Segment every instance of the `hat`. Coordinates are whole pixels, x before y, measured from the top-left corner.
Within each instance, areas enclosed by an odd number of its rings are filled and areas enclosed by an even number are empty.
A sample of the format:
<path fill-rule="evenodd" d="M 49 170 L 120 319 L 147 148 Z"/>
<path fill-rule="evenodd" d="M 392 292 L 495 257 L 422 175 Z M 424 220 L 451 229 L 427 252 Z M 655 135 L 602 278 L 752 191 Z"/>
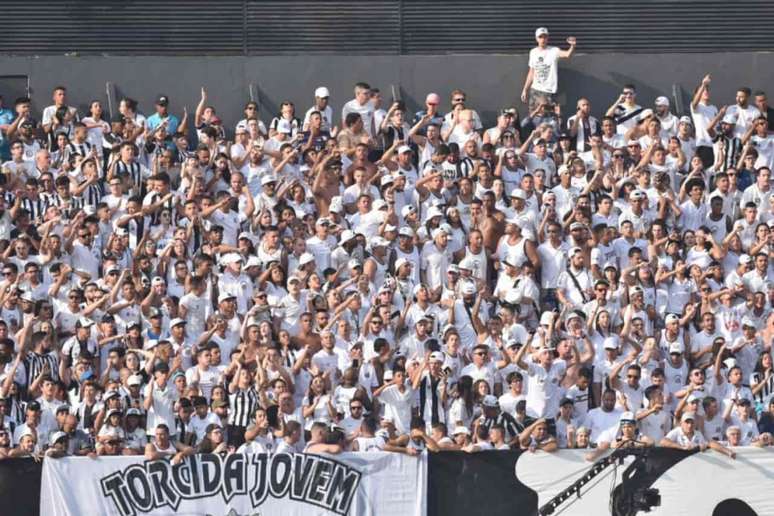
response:
<path fill-rule="evenodd" d="M 109 418 L 114 415 L 122 415 L 122 411 L 119 409 L 111 409 L 107 411 L 106 417 Z"/>
<path fill-rule="evenodd" d="M 579 247 L 574 247 L 572 248 L 571 248 L 568 254 L 571 257 L 578 253 L 582 253 L 583 252 L 581 248 Z"/>
<path fill-rule="evenodd" d="M 371 238 L 370 246 L 372 249 L 378 247 L 385 247 L 389 246 L 390 242 L 382 237 L 378 236 Z"/>
<path fill-rule="evenodd" d="M 25 291 L 21 294 L 20 298 L 22 301 L 29 302 L 34 302 L 34 299 L 31 292 L 29 291 Z"/>
<path fill-rule="evenodd" d="M 445 357 L 443 353 L 439 351 L 434 351 L 436 352 L 431 353 L 429 358 L 431 362 L 443 362 L 445 361 Z"/>
<path fill-rule="evenodd" d="M 160 285 L 164 285 L 166 284 L 165 280 L 162 277 L 158 276 L 154 276 L 151 282 L 152 287 L 153 286 Z"/>
<path fill-rule="evenodd" d="M 551 315 L 552 317 L 552 312 L 548 311 L 544 311 L 546 312 L 543 312 L 540 318 L 540 325 L 548 325 L 552 324 Z"/>
<path fill-rule="evenodd" d="M 276 129 L 278 133 L 292 133 L 292 127 L 289 121 L 284 119 L 282 119 L 278 121 Z"/>
<path fill-rule="evenodd" d="M 733 125 L 736 124 L 737 121 L 733 114 L 729 113 L 727 113 L 720 122 L 722 123 Z"/>
<path fill-rule="evenodd" d="M 350 259 L 347 265 L 349 269 L 357 268 L 361 268 L 362 270 L 362 264 L 358 259 L 352 258 L 354 259 Z"/>
<path fill-rule="evenodd" d="M 175 318 L 170 321 L 170 328 L 183 324 L 183 325 L 187 324 L 187 320 L 180 318 Z"/>
<path fill-rule="evenodd" d="M 462 295 L 473 295 L 476 293 L 476 289 L 474 284 L 469 281 L 467 281 L 462 284 L 461 291 Z"/>
<path fill-rule="evenodd" d="M 403 218 L 405 218 L 412 213 L 416 212 L 416 208 L 414 206 L 410 205 L 405 205 L 401 210 L 401 214 Z"/>
<path fill-rule="evenodd" d="M 558 167 L 557 172 L 559 174 L 569 173 L 570 171 L 569 167 L 565 164 L 563 164 Z"/>
<path fill-rule="evenodd" d="M 120 397 L 120 395 L 117 391 L 113 390 L 110 390 L 105 392 L 102 398 L 105 403 L 111 399 Z"/>
<path fill-rule="evenodd" d="M 603 342 L 603 345 L 604 349 L 617 350 L 619 346 L 618 343 L 617 339 L 613 335 L 606 337 Z"/>
<path fill-rule="evenodd" d="M 679 322 L 679 318 L 677 315 L 669 313 L 665 318 L 665 322 L 666 324 L 670 324 L 675 322 Z"/>
<path fill-rule="evenodd" d="M 344 209 L 343 205 L 343 201 L 341 196 L 334 196 L 331 200 L 329 208 L 329 211 L 333 213 L 340 213 Z"/>
<path fill-rule="evenodd" d="M 342 231 L 339 237 L 341 245 L 355 238 L 355 232 L 349 229 L 345 229 L 347 230 Z"/>
<path fill-rule="evenodd" d="M 684 350 L 683 349 L 683 345 L 678 341 L 671 343 L 669 347 L 669 354 L 682 354 Z"/>
<path fill-rule="evenodd" d="M 128 409 L 127 408 L 126 415 L 127 417 L 131 416 L 135 416 L 142 417 L 142 412 L 137 408 L 133 407 Z"/>
<path fill-rule="evenodd" d="M 169 98 L 165 95 L 160 95 L 156 100 L 156 105 L 165 106 L 169 105 Z"/>
<path fill-rule="evenodd" d="M 641 146 L 639 140 L 635 139 L 631 139 L 627 142 L 627 146 Z"/>
<path fill-rule="evenodd" d="M 387 202 L 382 199 L 376 199 L 373 203 L 372 208 L 377 211 L 388 207 Z"/>
<path fill-rule="evenodd" d="M 390 174 L 383 176 L 380 181 L 381 186 L 385 186 L 394 183 L 394 178 Z"/>
<path fill-rule="evenodd" d="M 692 118 L 686 115 L 681 117 L 680 116 L 679 123 L 686 123 L 692 125 Z"/>
<path fill-rule="evenodd" d="M 235 299 L 237 297 L 236 296 L 230 293 L 227 292 L 223 292 L 219 294 L 218 299 L 218 303 L 231 299 Z"/>
<path fill-rule="evenodd" d="M 574 405 L 574 400 L 571 398 L 565 397 L 561 399 L 559 405 L 561 406 L 568 405 L 566 404 Z"/>
<path fill-rule="evenodd" d="M 432 206 L 428 209 L 427 214 L 427 220 L 431 219 L 435 217 L 443 217 L 443 212 L 436 206 Z"/>
<path fill-rule="evenodd" d="M 261 186 L 271 183 L 275 183 L 277 182 L 277 178 L 270 174 L 265 174 L 261 179 Z"/>
<path fill-rule="evenodd" d="M 398 235 L 400 236 L 404 236 L 409 238 L 413 238 L 414 236 L 414 232 L 412 228 L 407 226 L 406 226 L 399 228 Z"/>
<path fill-rule="evenodd" d="M 655 99 L 654 105 L 659 106 L 670 106 L 670 102 L 668 98 L 665 96 L 660 96 Z"/>
<path fill-rule="evenodd" d="M 447 272 L 450 273 L 458 274 L 460 273 L 459 268 L 456 264 L 449 264 L 447 268 Z"/>
<path fill-rule="evenodd" d="M 681 422 L 684 422 L 689 420 L 694 421 L 695 419 L 695 413 L 693 412 L 684 412 L 681 418 Z"/>
<path fill-rule="evenodd" d="M 212 408 L 214 409 L 219 408 L 226 407 L 230 406 L 226 400 L 219 399 L 212 402 Z"/>
<path fill-rule="evenodd" d="M 746 254 L 743 254 L 739 256 L 739 263 L 745 265 L 746 265 L 752 262 L 752 257 Z"/>
<path fill-rule="evenodd" d="M 634 286 L 629 289 L 629 295 L 632 296 L 638 294 L 643 294 L 643 290 L 642 288 L 638 286 Z"/>
<path fill-rule="evenodd" d="M 226 264 L 234 263 L 238 262 L 242 262 L 243 260 L 242 256 L 239 253 L 235 252 L 230 252 L 232 253 L 227 253 L 222 259 L 223 263 Z"/>
<path fill-rule="evenodd" d="M 385 381 L 389 381 L 393 379 L 393 371 L 391 370 L 387 370 L 384 372 L 383 379 Z"/>
<path fill-rule="evenodd" d="M 499 407 L 499 403 L 497 399 L 494 395 L 487 395 L 483 398 L 482 403 L 483 407 L 491 408 L 497 408 Z"/>
<path fill-rule="evenodd" d="M 440 96 L 436 93 L 430 93 L 426 95 L 425 103 L 428 104 L 440 104 L 441 100 Z"/>
<path fill-rule="evenodd" d="M 746 316 L 742 318 L 741 322 L 741 326 L 743 327 L 747 327 L 756 328 L 756 326 L 752 319 L 747 316 Z"/>
<path fill-rule="evenodd" d="M 60 405 L 56 408 L 55 413 L 65 412 L 69 412 L 70 408 L 71 407 L 67 404 L 63 404 L 61 405 Z"/>
<path fill-rule="evenodd" d="M 458 266 L 460 270 L 465 270 L 472 271 L 474 267 L 474 263 L 472 259 L 468 257 L 465 257 L 459 262 Z"/>
<path fill-rule="evenodd" d="M 453 430 L 452 435 L 454 436 L 462 434 L 465 435 L 471 435 L 470 431 L 467 427 L 463 426 L 455 426 Z"/>
<path fill-rule="evenodd" d="M 513 198 L 519 199 L 526 200 L 526 195 L 524 191 L 520 188 L 516 188 L 511 191 L 510 197 Z"/>
<path fill-rule="evenodd" d="M 636 419 L 634 413 L 628 411 L 622 413 L 619 419 L 620 424 L 627 423 L 636 424 Z"/>
<path fill-rule="evenodd" d="M 540 27 L 536 29 L 535 34 L 535 38 L 537 38 L 543 35 L 549 35 L 549 30 L 545 27 Z"/>
<path fill-rule="evenodd" d="M 641 190 L 635 189 L 630 192 L 629 197 L 630 200 L 638 200 L 644 198 L 643 194 Z"/>
<path fill-rule="evenodd" d="M 580 222 L 572 222 L 574 223 L 570 224 L 570 230 L 583 229 L 587 228 L 586 227 L 586 225 Z"/>
<path fill-rule="evenodd" d="M 114 272 L 120 272 L 121 269 L 118 267 L 114 265 L 109 267 L 108 267 L 105 272 L 106 274 L 110 274 Z"/>
<path fill-rule="evenodd" d="M 49 442 L 52 444 L 54 444 L 60 440 L 64 438 L 68 437 L 68 434 L 62 431 L 56 431 L 50 435 Z M 28 434 L 31 435 L 33 434 Z"/>
<path fill-rule="evenodd" d="M 402 154 L 408 152 L 412 152 L 412 148 L 407 145 L 403 145 L 398 148 L 398 154 Z"/>
<path fill-rule="evenodd" d="M 329 92 L 328 88 L 323 86 L 324 87 L 319 87 L 315 89 L 314 96 L 320 98 L 326 98 L 330 96 L 330 92 Z"/>
<path fill-rule="evenodd" d="M 149 318 L 153 318 L 162 317 L 162 311 L 155 307 L 151 307 L 150 309 L 149 307 L 149 312 L 148 316 Z"/>
<path fill-rule="evenodd" d="M 395 271 L 398 271 L 402 266 L 407 264 L 411 265 L 411 262 L 405 258 L 400 258 L 395 261 L 394 268 L 395 266 Z"/>
<path fill-rule="evenodd" d="M 302 280 L 296 276 L 290 275 L 292 276 L 288 277 L 288 278 L 286 283 L 288 287 L 291 283 L 298 283 Z"/>
<path fill-rule="evenodd" d="M 222 430 L 222 426 L 216 423 L 210 423 L 206 428 L 205 433 L 208 434 L 216 430 Z"/>
<path fill-rule="evenodd" d="M 603 270 L 605 270 L 611 268 L 617 270 L 618 270 L 618 265 L 612 262 L 608 262 L 604 264 Z"/>
<path fill-rule="evenodd" d="M 686 403 L 690 403 L 701 400 L 701 398 L 692 393 L 687 397 Z"/>
<path fill-rule="evenodd" d="M 127 381 L 127 385 L 130 386 L 139 386 L 142 384 L 142 380 L 141 376 L 137 375 L 132 375 L 128 377 Z"/>
<path fill-rule="evenodd" d="M 299 258 L 299 266 L 301 266 L 305 265 L 309 263 L 314 263 L 315 259 L 314 255 L 308 252 L 304 252 Z"/>

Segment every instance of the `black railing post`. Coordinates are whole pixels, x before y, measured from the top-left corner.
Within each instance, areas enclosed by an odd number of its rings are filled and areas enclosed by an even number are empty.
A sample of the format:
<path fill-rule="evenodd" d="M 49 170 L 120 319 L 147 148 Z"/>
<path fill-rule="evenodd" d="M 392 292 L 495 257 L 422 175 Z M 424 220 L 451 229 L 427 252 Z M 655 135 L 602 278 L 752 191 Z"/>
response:
<path fill-rule="evenodd" d="M 398 0 L 398 32 L 399 30 L 398 53 L 399 55 L 403 55 L 405 52 L 405 39 L 403 17 L 404 0 Z"/>

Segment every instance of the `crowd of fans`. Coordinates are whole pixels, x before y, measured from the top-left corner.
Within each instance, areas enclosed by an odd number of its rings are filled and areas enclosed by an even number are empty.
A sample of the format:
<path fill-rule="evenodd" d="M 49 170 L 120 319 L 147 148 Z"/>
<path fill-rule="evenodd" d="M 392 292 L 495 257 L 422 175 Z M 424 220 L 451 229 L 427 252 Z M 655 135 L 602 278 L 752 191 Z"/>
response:
<path fill-rule="evenodd" d="M 447 102 L 432 92 L 418 114 L 365 83 L 356 83 L 351 101 L 318 86 L 304 112 L 283 101 L 279 114 L 259 112 L 258 103 L 247 102 L 242 120 L 222 120 L 203 88 L 195 113 L 175 117 L 172 100 L 160 94 L 147 118 L 133 99 L 124 98 L 111 118 L 95 100 L 84 114 L 68 103 L 66 87 L 57 87 L 39 119 L 28 98 L 19 98 L 0 109 L 3 162 L 0 177 L 0 457 L 128 454 L 177 460 L 193 453 L 389 451 L 415 455 L 423 451 L 590 448 L 590 459 L 610 447 L 655 445 L 689 449 L 711 447 L 732 457 L 737 446 L 769 446 L 774 425 L 771 306 L 774 301 L 774 192 L 771 188 L 774 116 L 764 94 L 741 87 L 730 106 L 713 106 L 709 74 L 695 87 L 689 114 L 673 114 L 668 97 L 658 97 L 650 108 L 639 105 L 635 85 L 626 85 L 608 108 L 579 98 L 571 117 L 556 103 L 558 59 L 572 56 L 576 41 L 566 51 L 548 45 L 548 30 L 538 29 L 522 96 L 529 109 L 505 106 L 492 127 L 486 127 L 463 90 L 455 89 Z"/>

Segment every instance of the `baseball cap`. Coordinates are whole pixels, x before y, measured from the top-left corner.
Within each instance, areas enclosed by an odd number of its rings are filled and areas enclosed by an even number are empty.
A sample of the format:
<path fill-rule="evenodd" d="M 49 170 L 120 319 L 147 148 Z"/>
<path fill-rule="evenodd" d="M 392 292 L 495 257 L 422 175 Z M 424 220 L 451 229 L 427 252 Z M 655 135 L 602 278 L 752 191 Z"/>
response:
<path fill-rule="evenodd" d="M 636 423 L 636 419 L 634 413 L 628 411 L 622 413 L 619 419 L 619 422 L 623 424 L 624 423 Z"/>
<path fill-rule="evenodd" d="M 265 185 L 271 183 L 275 183 L 278 181 L 277 180 L 274 176 L 270 174 L 265 174 L 261 179 L 261 185 Z"/>
<path fill-rule="evenodd" d="M 119 415 L 119 417 L 122 413 L 123 412 L 119 409 L 109 409 L 106 415 L 107 419 L 113 415 Z"/>
<path fill-rule="evenodd" d="M 604 339 L 603 344 L 604 349 L 618 350 L 618 343 L 617 339 L 613 336 L 609 336 Z"/>
<path fill-rule="evenodd" d="M 574 400 L 571 398 L 565 397 L 561 399 L 559 405 L 562 406 L 569 404 L 574 405 Z"/>
<path fill-rule="evenodd" d="M 692 125 L 692 118 L 686 115 L 681 117 L 680 116 L 679 122 L 682 123 L 686 123 Z"/>
<path fill-rule="evenodd" d="M 736 124 L 737 120 L 732 113 L 727 113 L 720 122 L 732 125 Z"/>
<path fill-rule="evenodd" d="M 57 431 L 53 433 L 52 433 L 49 439 L 49 442 L 53 444 L 64 438 L 68 437 L 68 434 L 62 431 Z"/>
<path fill-rule="evenodd" d="M 679 322 L 679 318 L 677 315 L 669 313 L 665 318 L 665 323 L 668 324 L 676 322 Z"/>
<path fill-rule="evenodd" d="M 34 299 L 31 292 L 29 291 L 25 291 L 21 294 L 20 299 L 23 301 L 30 302 L 34 302 Z"/>
<path fill-rule="evenodd" d="M 80 317 L 77 322 L 77 326 L 81 328 L 87 328 L 91 327 L 94 323 L 92 320 L 85 317 Z"/>
<path fill-rule="evenodd" d="M 296 276 L 291 275 L 288 279 L 287 282 L 288 287 L 291 283 L 298 283 L 302 280 Z"/>
<path fill-rule="evenodd" d="M 524 191 L 520 188 L 516 188 L 511 191 L 510 197 L 513 198 L 519 199 L 526 200 L 526 195 Z"/>
<path fill-rule="evenodd" d="M 746 254 L 743 254 L 739 256 L 739 263 L 745 265 L 746 265 L 752 262 L 752 257 Z"/>
<path fill-rule="evenodd" d="M 438 351 L 431 353 L 429 358 L 431 362 L 444 362 L 445 358 L 442 352 Z"/>
<path fill-rule="evenodd" d="M 381 186 L 385 186 L 394 183 L 394 178 L 390 175 L 384 175 L 380 180 L 380 182 Z"/>
<path fill-rule="evenodd" d="M 476 290 L 475 285 L 471 282 L 467 281 L 462 285 L 461 289 L 461 293 L 464 295 L 471 295 L 475 294 Z"/>
<path fill-rule="evenodd" d="M 407 264 L 411 264 L 411 262 L 405 258 L 400 258 L 395 261 L 395 271 L 398 271 L 402 266 Z"/>
<path fill-rule="evenodd" d="M 165 95 L 159 95 L 156 100 L 156 105 L 165 106 L 169 105 L 169 98 Z"/>
<path fill-rule="evenodd" d="M 487 395 L 483 398 L 482 403 L 483 407 L 493 408 L 498 408 L 499 404 L 497 398 L 493 395 Z"/>
<path fill-rule="evenodd" d="M 669 99 L 665 96 L 660 96 L 655 99 L 654 105 L 659 106 L 665 106 L 669 107 L 670 103 Z"/>
<path fill-rule="evenodd" d="M 544 35 L 549 35 L 549 32 L 547 28 L 545 27 L 538 27 L 535 32 L 535 36 L 536 38 L 541 36 Z"/>
<path fill-rule="evenodd" d="M 399 236 L 403 236 L 411 238 L 415 237 L 414 236 L 414 232 L 412 228 L 407 226 L 405 226 L 400 228 L 398 232 Z"/>
<path fill-rule="evenodd" d="M 349 269 L 358 268 L 362 268 L 362 264 L 358 259 L 352 258 L 354 259 L 350 259 L 347 265 Z"/>
<path fill-rule="evenodd" d="M 428 209 L 427 214 L 427 219 L 430 219 L 436 217 L 443 217 L 443 212 L 436 206 L 432 206 Z"/>
<path fill-rule="evenodd" d="M 674 342 L 670 344 L 669 349 L 669 354 L 682 354 L 683 352 L 683 347 L 681 343 L 679 342 Z"/>
<path fill-rule="evenodd" d="M 412 148 L 407 145 L 403 145 L 398 148 L 398 154 L 402 154 L 408 152 L 412 152 Z"/>
<path fill-rule="evenodd" d="M 181 324 L 187 324 L 186 320 L 181 318 L 175 318 L 170 321 L 170 328 L 177 326 Z"/>
<path fill-rule="evenodd" d="M 470 431 L 467 427 L 463 426 L 455 426 L 453 430 L 452 435 L 461 435 L 459 434 L 467 435 L 471 435 Z"/>
<path fill-rule="evenodd" d="M 299 258 L 299 265 L 302 266 L 315 261 L 315 256 L 308 252 L 304 252 Z"/>
<path fill-rule="evenodd" d="M 415 212 L 416 212 L 416 208 L 414 206 L 410 205 L 405 205 L 401 210 L 401 214 L 403 218 L 405 218 L 409 215 Z"/>
<path fill-rule="evenodd" d="M 226 292 L 222 292 L 218 297 L 218 303 L 231 299 L 235 299 L 237 297 L 236 296 L 230 293 Z"/>
<path fill-rule="evenodd" d="M 684 412 L 681 418 L 681 422 L 684 422 L 689 420 L 694 421 L 695 419 L 695 413 L 693 412 Z"/>
<path fill-rule="evenodd" d="M 132 416 L 136 416 L 141 417 L 142 413 L 138 408 L 132 407 L 133 408 L 129 408 L 126 412 L 126 417 Z"/>
<path fill-rule="evenodd" d="M 756 326 L 752 319 L 746 316 L 742 318 L 741 322 L 741 326 L 744 327 L 748 327 L 755 328 Z"/>
<path fill-rule="evenodd" d="M 142 378 L 138 375 L 132 375 L 127 378 L 127 385 L 130 386 L 138 386 L 142 384 Z"/>
<path fill-rule="evenodd" d="M 314 96 L 320 98 L 326 98 L 330 96 L 330 93 L 327 87 L 322 86 L 315 89 Z"/>

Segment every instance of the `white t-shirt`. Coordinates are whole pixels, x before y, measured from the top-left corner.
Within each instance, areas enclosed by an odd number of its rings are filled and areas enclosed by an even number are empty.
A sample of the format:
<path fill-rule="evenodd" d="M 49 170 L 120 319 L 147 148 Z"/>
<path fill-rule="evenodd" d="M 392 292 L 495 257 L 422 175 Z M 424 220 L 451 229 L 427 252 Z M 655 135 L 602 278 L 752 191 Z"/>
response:
<path fill-rule="evenodd" d="M 531 88 L 541 92 L 553 94 L 557 92 L 558 86 L 558 62 L 560 50 L 558 47 L 548 47 L 544 48 L 536 47 L 529 52 L 529 67 L 533 69 L 533 79 Z"/>
<path fill-rule="evenodd" d="M 691 108 L 692 118 L 696 136 L 696 146 L 703 146 L 712 147 L 713 143 L 708 131 L 709 123 L 718 114 L 718 109 L 713 105 L 707 105 L 700 103 L 694 108 Z"/>

